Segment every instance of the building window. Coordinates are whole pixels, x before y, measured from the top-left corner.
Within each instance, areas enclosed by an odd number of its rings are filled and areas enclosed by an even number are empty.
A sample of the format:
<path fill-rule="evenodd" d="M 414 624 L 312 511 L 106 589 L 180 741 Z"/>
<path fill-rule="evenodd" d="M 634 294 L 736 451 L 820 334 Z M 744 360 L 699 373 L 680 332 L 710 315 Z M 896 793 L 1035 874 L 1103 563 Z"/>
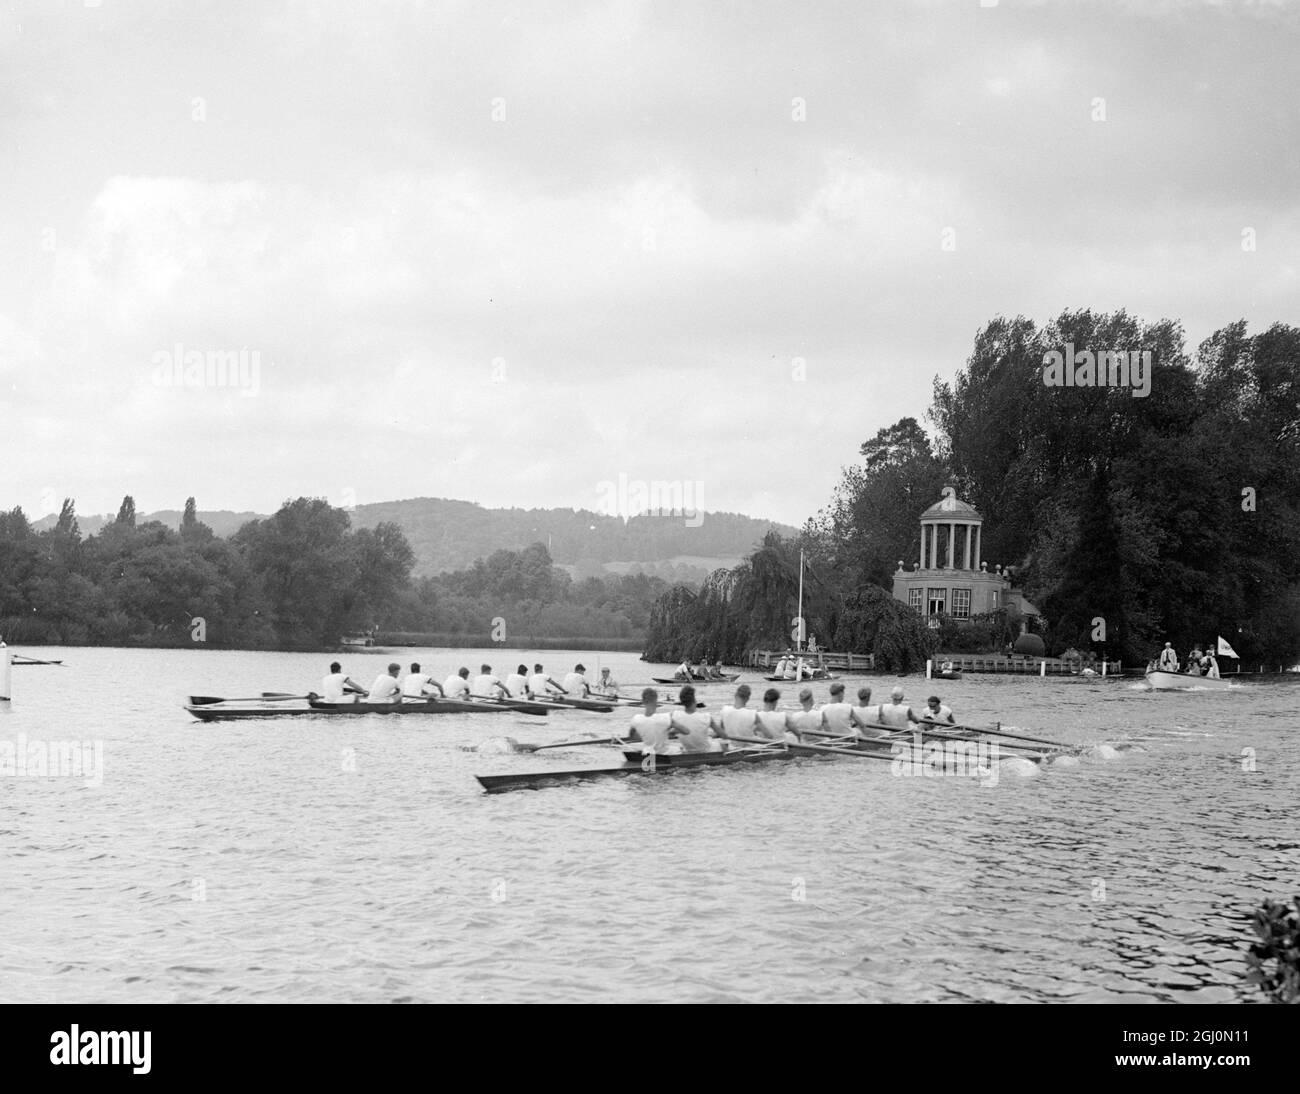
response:
<path fill-rule="evenodd" d="M 928 611 L 927 614 L 932 615 L 938 615 L 943 614 L 946 610 L 946 596 L 947 592 L 946 588 L 927 588 Z"/>
<path fill-rule="evenodd" d="M 967 619 L 970 617 L 971 595 L 971 589 L 953 588 L 952 593 L 952 613 L 955 618 Z"/>
<path fill-rule="evenodd" d="M 914 587 L 909 589 L 908 598 L 909 607 L 919 614 L 923 614 L 923 589 L 919 587 Z"/>

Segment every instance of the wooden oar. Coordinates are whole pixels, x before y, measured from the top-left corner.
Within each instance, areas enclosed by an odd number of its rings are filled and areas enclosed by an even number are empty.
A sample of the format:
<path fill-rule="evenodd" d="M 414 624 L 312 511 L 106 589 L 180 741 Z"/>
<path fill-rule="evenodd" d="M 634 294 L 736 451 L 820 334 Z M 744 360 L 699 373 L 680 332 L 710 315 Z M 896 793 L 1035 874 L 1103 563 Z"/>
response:
<path fill-rule="evenodd" d="M 571 747 L 600 744 L 622 743 L 622 738 L 616 737 L 607 737 L 591 739 L 569 740 L 545 744 L 529 744 L 515 741 L 511 739 L 517 751 L 529 753 L 552 748 Z"/>
<path fill-rule="evenodd" d="M 31 658 L 22 655 L 14 654 L 12 657 L 12 664 L 52 665 L 57 665 L 61 667 L 65 667 L 61 660 L 43 660 Z"/>
<path fill-rule="evenodd" d="M 281 693 L 264 693 L 257 697 L 244 697 L 230 698 L 206 696 L 190 696 L 190 705 L 209 705 L 230 702 L 250 702 L 296 700 L 305 700 L 318 697 L 313 693 L 305 695 L 293 695 Z"/>

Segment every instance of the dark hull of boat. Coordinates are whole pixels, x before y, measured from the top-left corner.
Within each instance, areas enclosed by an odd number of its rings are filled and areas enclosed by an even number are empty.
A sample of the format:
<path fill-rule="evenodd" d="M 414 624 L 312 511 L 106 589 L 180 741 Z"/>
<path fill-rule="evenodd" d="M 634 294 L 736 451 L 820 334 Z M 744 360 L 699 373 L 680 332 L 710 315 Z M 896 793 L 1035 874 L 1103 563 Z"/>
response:
<path fill-rule="evenodd" d="M 615 708 L 613 704 L 605 701 L 564 697 L 548 696 L 544 702 L 574 709 L 606 713 L 612 712 Z"/>
<path fill-rule="evenodd" d="M 22 661 L 14 660 L 10 662 L 13 667 L 47 665 L 63 665 L 62 659 L 56 660 L 42 661 L 38 660 L 30 661 Z"/>
<path fill-rule="evenodd" d="M 393 715 L 434 715 L 464 713 L 519 713 L 545 716 L 553 707 L 524 701 L 482 702 L 451 700 L 432 700 L 427 702 L 387 703 L 328 703 L 312 700 L 307 707 L 234 707 L 188 705 L 184 708 L 201 721 L 214 721 L 312 716 L 335 717 L 360 716 L 370 714 Z"/>
<path fill-rule="evenodd" d="M 763 678 L 768 682 L 793 684 L 796 683 L 806 683 L 826 681 L 831 681 L 839 679 L 839 675 L 829 674 L 818 676 L 805 676 L 802 680 L 798 680 L 777 675 L 767 675 Z"/>
<path fill-rule="evenodd" d="M 517 789 L 536 789 L 598 779 L 661 775 L 708 767 L 721 767 L 743 765 L 792 759 L 792 754 L 784 750 L 769 750 L 682 754 L 667 756 L 655 755 L 653 764 L 644 762 L 646 758 L 634 753 L 626 754 L 639 756 L 617 767 L 580 769 L 575 770 L 476 776 L 485 791 L 493 793 Z"/>
<path fill-rule="evenodd" d="M 934 678 L 946 680 L 960 680 L 962 677 L 962 672 L 955 670 L 947 672 L 939 672 L 933 674 Z"/>
<path fill-rule="evenodd" d="M 741 674 L 724 674 L 720 677 L 713 678 L 693 677 L 691 681 L 684 681 L 673 678 L 652 678 L 654 683 L 669 685 L 680 685 L 684 683 L 694 684 L 699 683 L 729 683 L 737 681 Z"/>

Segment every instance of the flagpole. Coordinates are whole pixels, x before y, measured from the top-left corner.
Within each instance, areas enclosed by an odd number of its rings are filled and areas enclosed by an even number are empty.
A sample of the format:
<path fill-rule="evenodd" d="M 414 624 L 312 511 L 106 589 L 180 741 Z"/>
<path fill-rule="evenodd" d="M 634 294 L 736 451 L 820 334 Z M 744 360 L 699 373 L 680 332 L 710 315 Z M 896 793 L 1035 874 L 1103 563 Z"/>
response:
<path fill-rule="evenodd" d="M 803 548 L 800 552 L 799 583 L 798 612 L 797 651 L 800 655 L 797 659 L 796 675 L 798 680 L 802 682 L 803 661 L 801 656 L 805 629 L 802 611 L 804 556 Z"/>

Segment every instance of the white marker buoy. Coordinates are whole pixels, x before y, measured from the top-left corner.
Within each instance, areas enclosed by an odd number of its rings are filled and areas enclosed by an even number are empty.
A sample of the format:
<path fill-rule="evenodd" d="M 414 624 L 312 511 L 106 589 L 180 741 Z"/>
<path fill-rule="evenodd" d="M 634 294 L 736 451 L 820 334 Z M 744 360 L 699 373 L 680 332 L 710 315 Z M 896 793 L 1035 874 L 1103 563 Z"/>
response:
<path fill-rule="evenodd" d="M 1040 677 L 1046 677 L 1046 664 L 1045 660 L 1040 662 Z"/>
<path fill-rule="evenodd" d="M 932 659 L 927 659 L 926 664 L 926 678 L 931 680 L 932 676 L 932 667 L 933 663 Z"/>

